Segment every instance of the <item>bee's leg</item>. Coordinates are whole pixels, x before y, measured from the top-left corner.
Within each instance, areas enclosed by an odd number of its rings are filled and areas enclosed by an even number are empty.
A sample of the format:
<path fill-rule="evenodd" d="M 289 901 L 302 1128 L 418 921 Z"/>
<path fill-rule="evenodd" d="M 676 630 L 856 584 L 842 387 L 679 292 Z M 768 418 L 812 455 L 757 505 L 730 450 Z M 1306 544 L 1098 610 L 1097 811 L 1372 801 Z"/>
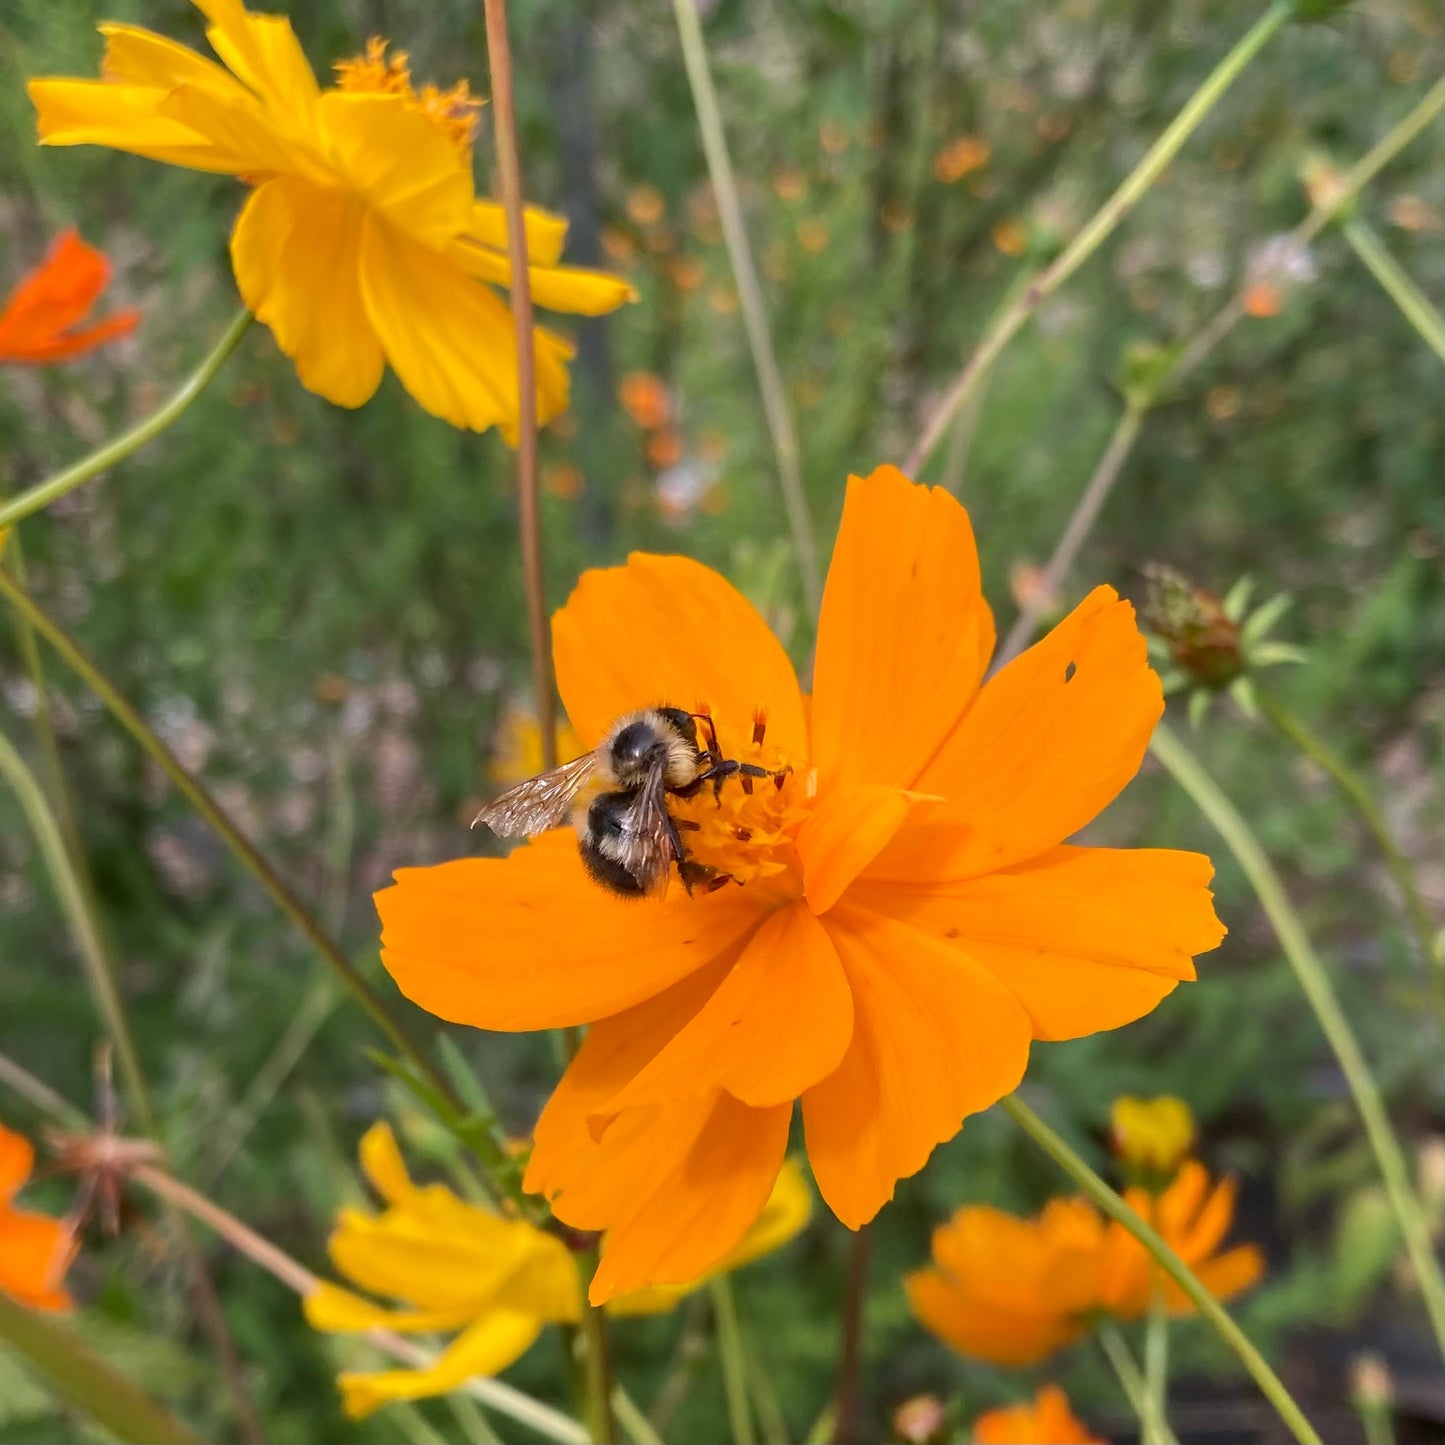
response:
<path fill-rule="evenodd" d="M 689 896 L 693 895 L 694 889 L 699 889 L 705 893 L 711 893 L 733 881 L 732 876 L 711 866 L 688 859 L 679 864 L 679 872 Z"/>
<path fill-rule="evenodd" d="M 724 760 L 719 746 L 715 722 L 710 713 L 701 711 L 689 714 L 689 716 L 706 724 L 707 734 L 705 744 L 700 753 L 707 757 L 711 765 L 716 765 Z"/>
<path fill-rule="evenodd" d="M 772 778 L 776 787 L 781 788 L 784 778 L 793 771 L 790 765 L 776 770 L 769 770 L 757 765 L 739 762 L 733 764 L 739 776 L 745 792 L 752 794 L 752 778 Z"/>

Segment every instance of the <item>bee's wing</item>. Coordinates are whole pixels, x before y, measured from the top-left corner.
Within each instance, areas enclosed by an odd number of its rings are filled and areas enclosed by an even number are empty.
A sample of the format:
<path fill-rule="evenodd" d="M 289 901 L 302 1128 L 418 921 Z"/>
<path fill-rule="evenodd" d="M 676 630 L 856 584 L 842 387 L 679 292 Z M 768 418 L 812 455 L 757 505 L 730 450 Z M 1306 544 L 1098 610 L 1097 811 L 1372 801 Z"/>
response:
<path fill-rule="evenodd" d="M 480 810 L 472 824 L 485 823 L 500 837 L 534 836 L 560 824 L 567 816 L 572 800 L 592 775 L 596 764 L 595 754 L 589 753 L 534 777 L 514 787 Z"/>
<path fill-rule="evenodd" d="M 674 852 L 666 807 L 665 770 L 659 767 L 651 773 L 628 808 L 623 826 L 619 863 L 638 881 L 649 897 L 660 898 L 666 894 Z"/>

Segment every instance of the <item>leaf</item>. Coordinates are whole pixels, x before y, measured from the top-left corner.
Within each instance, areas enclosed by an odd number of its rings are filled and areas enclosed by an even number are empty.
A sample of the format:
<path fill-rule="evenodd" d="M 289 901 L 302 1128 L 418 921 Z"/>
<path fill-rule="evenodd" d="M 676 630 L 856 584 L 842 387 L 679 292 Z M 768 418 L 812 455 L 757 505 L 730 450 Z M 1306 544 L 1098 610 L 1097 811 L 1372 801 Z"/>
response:
<path fill-rule="evenodd" d="M 1222 607 L 1227 617 L 1237 624 L 1243 617 L 1254 587 L 1254 578 L 1246 574 L 1242 576 L 1233 584 L 1223 600 Z"/>
<path fill-rule="evenodd" d="M 1246 644 L 1260 640 L 1272 629 L 1275 624 L 1292 605 L 1294 599 L 1287 593 L 1279 593 L 1267 600 L 1245 621 L 1241 630 L 1242 638 Z"/>

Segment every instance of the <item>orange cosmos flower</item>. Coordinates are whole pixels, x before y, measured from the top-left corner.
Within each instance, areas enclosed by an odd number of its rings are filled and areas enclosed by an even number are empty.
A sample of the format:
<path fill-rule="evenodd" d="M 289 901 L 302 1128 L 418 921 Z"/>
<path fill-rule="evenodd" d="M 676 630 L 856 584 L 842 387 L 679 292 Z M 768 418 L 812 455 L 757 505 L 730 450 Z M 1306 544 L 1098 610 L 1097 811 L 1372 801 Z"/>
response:
<path fill-rule="evenodd" d="M 70 228 L 58 238 L 43 262 L 17 284 L 0 313 L 0 363 L 43 364 L 72 359 L 133 331 L 141 318 L 138 309 L 124 309 L 90 326 L 82 325 L 109 282 L 112 268 L 105 254 L 81 241 L 77 231 Z"/>
<path fill-rule="evenodd" d="M 972 1438 L 975 1445 L 1105 1445 L 1104 1441 L 1094 1435 L 1073 1415 L 1064 1392 L 1055 1385 L 1044 1385 L 1039 1390 L 1034 1402 L 988 1411 L 978 1417 L 974 1424 Z"/>
<path fill-rule="evenodd" d="M 962 1355 L 1008 1366 L 1030 1365 L 1083 1336 L 1097 1307 L 1101 1291 L 1104 1228 L 1100 1216 L 1085 1199 L 1053 1199 L 1036 1218 L 1023 1220 L 989 1206 L 965 1206 L 932 1232 L 932 1266 L 905 1276 L 904 1284 L 912 1311 L 922 1325 Z"/>
<path fill-rule="evenodd" d="M 1137 771 L 1163 701 L 1130 606 L 1101 586 L 1036 646 L 982 683 L 995 638 L 967 513 L 952 497 L 885 468 L 850 483 L 821 613 L 812 701 L 806 703 L 786 653 L 753 607 L 719 575 L 686 558 L 633 555 L 624 567 L 588 572 L 554 620 L 554 657 L 561 698 L 582 742 L 594 745 L 623 712 L 662 701 L 710 711 L 724 755 L 790 771 L 780 780 L 669 803 L 694 857 L 732 880 L 714 891 L 639 902 L 617 899 L 588 879 L 571 830 L 558 828 L 502 859 L 472 858 L 403 872 L 378 897 L 385 964 L 407 997 L 445 1018 L 499 1031 L 594 1025 L 540 1118 L 526 1180 L 569 1225 L 608 1233 L 591 1298 L 700 1275 L 738 1241 L 764 1205 L 783 1160 L 794 1102 L 801 1099 L 809 1159 L 822 1196 L 845 1225 L 861 1227 L 963 1122 L 1018 1086 L 1032 1040 L 1066 1039 L 1127 1023 L 1152 1009 L 1223 935 L 1208 894 L 1211 864 L 1200 854 L 1071 846 L 1064 842 L 1106 806 Z"/>
<path fill-rule="evenodd" d="M 1107 1220 L 1082 1196 L 1052 1200 L 1035 1219 L 1021 1220 L 989 1206 L 966 1206 L 933 1232 L 931 1265 L 904 1278 L 911 1307 L 919 1322 L 961 1354 L 1007 1366 L 1031 1365 L 1083 1336 L 1102 1312 L 1128 1321 L 1146 1314 L 1156 1280 L 1162 1281 L 1169 1310 L 1178 1316 L 1193 1313 L 1193 1305 L 1174 1283 L 1161 1275 L 1144 1247 L 1122 1225 Z M 1212 1294 L 1225 1300 L 1251 1286 L 1263 1272 L 1263 1257 L 1253 1245 L 1217 1252 L 1233 1218 L 1235 1186 L 1230 1178 L 1212 1185 L 1203 1164 L 1189 1159 L 1169 1186 L 1155 1198 L 1140 1187 L 1127 1190 L 1125 1200 L 1157 1229 Z"/>
<path fill-rule="evenodd" d="M 1133 1209 L 1159 1232 L 1213 1296 L 1226 1300 L 1254 1285 L 1265 1271 L 1263 1253 L 1253 1244 L 1217 1252 L 1233 1221 L 1237 1189 L 1234 1178 L 1212 1181 L 1205 1166 L 1197 1159 L 1185 1160 L 1171 1184 L 1156 1196 L 1139 1186 L 1126 1190 L 1124 1197 Z M 1192 1315 L 1195 1306 L 1175 1283 L 1160 1274 L 1146 1250 L 1121 1224 L 1110 1223 L 1105 1242 L 1101 1305 L 1122 1319 L 1140 1318 L 1147 1312 L 1154 1281 L 1160 1279 L 1171 1314 Z"/>
<path fill-rule="evenodd" d="M 77 1250 L 70 1229 L 61 1221 L 13 1207 L 12 1201 L 32 1172 L 34 1153 L 28 1140 L 0 1125 L 0 1291 L 32 1308 L 50 1311 L 68 1310 L 72 1302 L 61 1282 Z"/>
<path fill-rule="evenodd" d="M 336 65 L 337 84 L 322 88 L 285 17 L 249 12 L 240 0 L 194 0 L 209 23 L 207 36 L 222 65 L 146 29 L 107 22 L 100 80 L 42 77 L 29 82 L 42 144 L 97 144 L 186 168 L 234 176 L 249 188 L 231 236 L 231 261 L 244 303 L 272 332 L 306 387 L 338 405 L 357 408 L 373 396 L 388 364 L 421 407 L 458 427 L 485 430 L 496 424 L 511 443 L 517 438 L 518 381 L 510 310 L 493 288 L 511 281 L 504 211 L 474 194 L 472 139 L 479 105 L 463 82 L 447 90 L 413 85 L 406 55 L 375 38 L 363 54 Z M 610 311 L 635 294 L 616 277 L 559 265 L 566 222 L 530 208 L 525 217 L 532 293 L 538 307 L 589 315 Z M 567 407 L 569 343 L 540 327 L 535 332 L 539 421 L 550 421 Z"/>

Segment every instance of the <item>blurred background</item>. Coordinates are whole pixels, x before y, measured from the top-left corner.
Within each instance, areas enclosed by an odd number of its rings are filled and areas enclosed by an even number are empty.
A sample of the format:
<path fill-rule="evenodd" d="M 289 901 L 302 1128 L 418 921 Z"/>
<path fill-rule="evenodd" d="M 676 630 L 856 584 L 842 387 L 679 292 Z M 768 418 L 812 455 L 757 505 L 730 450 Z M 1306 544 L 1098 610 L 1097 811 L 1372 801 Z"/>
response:
<path fill-rule="evenodd" d="M 1281 269 L 1279 239 L 1309 211 L 1299 173 L 1312 152 L 1351 165 L 1436 81 L 1445 49 L 1438 5 L 1366 0 L 1275 38 L 1118 232 L 1012 344 L 929 465 L 970 507 L 1001 631 L 1031 587 L 1117 420 L 1126 351 L 1187 344 L 1242 285 L 1258 282 L 1247 319 L 1152 414 L 1061 600 L 1104 580 L 1138 599 L 1146 563 L 1167 562 L 1220 594 L 1242 575 L 1296 600 L 1277 632 L 1309 655 L 1268 683 L 1369 780 L 1436 916 L 1445 902 L 1441 799 L 1442 419 L 1439 363 L 1334 228 Z M 396 868 L 487 848 L 466 826 L 479 800 L 524 771 L 527 668 L 512 454 L 424 415 L 390 376 L 367 408 L 348 414 L 309 394 L 259 326 L 204 397 L 159 441 L 23 527 L 31 584 L 386 989 L 370 895 Z M 825 557 L 848 475 L 902 457 L 1000 300 L 1087 218 L 1261 9 L 1255 0 L 794 0 L 788 5 L 722 0 L 705 27 Z M 567 259 L 622 271 L 641 303 L 578 328 L 572 410 L 541 442 L 550 602 L 560 604 L 581 569 L 642 549 L 693 554 L 737 581 L 802 660 L 812 640 L 670 6 L 517 0 L 512 9 L 527 195 L 572 220 Z M 1114 1095 L 1177 1092 L 1201 1118 L 1203 1158 L 1242 1179 L 1237 1236 L 1266 1246 L 1270 1274 L 1238 1311 L 1329 1440 L 1361 1438 L 1347 1398 L 1349 1363 L 1364 1349 L 1386 1357 L 1400 1398 L 1400 1440 L 1445 1440 L 1445 1386 L 1341 1078 L 1252 895 L 1199 814 L 1152 764 L 1091 837 L 1210 850 L 1229 939 L 1153 1016 L 1127 1030 L 1035 1050 L 1027 1096 L 1097 1164 Z M 355 1139 L 390 1105 L 419 1164 L 445 1146 L 366 1057 L 377 1040 L 314 955 L 87 692 L 50 659 L 54 705 L 87 853 L 177 1170 L 316 1269 L 337 1201 L 356 1196 Z M 75 364 L 0 373 L 0 487 L 22 489 L 153 407 L 211 346 L 237 303 L 225 242 L 241 198 L 235 183 L 97 150 L 39 150 L 24 77 L 95 73 L 100 19 L 130 19 L 204 50 L 201 17 L 181 0 L 6 0 L 0 11 L 0 291 L 71 224 L 115 261 L 114 302 L 143 309 L 135 337 Z M 1445 1169 L 1445 1069 L 1418 958 L 1372 844 L 1325 774 L 1224 699 L 1190 739 L 1260 832 L 1321 947 L 1416 1165 Z M 910 1320 L 898 1278 L 926 1259 L 929 1228 L 966 1200 L 1030 1210 L 1064 1183 L 1004 1118 L 974 1118 L 882 1216 L 873 1257 L 864 1392 L 866 1436 L 881 1439 L 892 1407 L 922 1389 L 961 1398 L 969 1415 L 1046 1374 L 1066 1383 L 1079 1415 L 1122 1441 L 1133 1428 L 1110 1377 L 1087 1349 L 1027 1376 L 956 1360 Z M 0 796 L 0 1048 L 87 1109 L 98 1023 L 24 817 Z M 220 1439 L 235 1433 L 164 1232 L 151 1226 L 85 1250 L 73 1276 L 90 1339 Z M 294 1442 L 395 1439 L 394 1422 L 345 1423 L 334 1395 L 335 1343 L 310 1332 L 289 1292 L 216 1245 L 207 1256 L 271 1439 Z M 736 1280 L 793 1438 L 802 1438 L 832 1386 L 847 1236 L 826 1219 Z M 381 33 L 410 52 L 416 78 L 487 89 L 479 7 L 468 0 L 294 0 L 288 13 L 319 73 Z M 617 1367 L 644 1406 L 688 1363 L 668 1438 L 720 1438 L 726 1420 L 704 1296 L 673 1315 L 615 1327 Z M 1359 213 L 1432 298 L 1445 280 L 1445 173 L 1437 124 L 1367 188 Z M 1176 1428 L 1186 1441 L 1273 1441 L 1282 1428 L 1204 1326 L 1176 1330 Z M 556 1073 L 548 1039 L 451 1031 L 513 1131 L 525 1135 Z M 55 1439 L 50 1403 L 0 1350 L 0 1441 Z M 34 700 L 7 625 L 0 640 L 0 726 L 33 757 Z M 554 1331 L 508 1377 L 554 1399 L 563 1372 Z M 34 1133 L 36 1116 L 5 1094 L 0 1119 Z M 36 1196 L 63 1209 L 69 1187 L 55 1181 Z"/>

